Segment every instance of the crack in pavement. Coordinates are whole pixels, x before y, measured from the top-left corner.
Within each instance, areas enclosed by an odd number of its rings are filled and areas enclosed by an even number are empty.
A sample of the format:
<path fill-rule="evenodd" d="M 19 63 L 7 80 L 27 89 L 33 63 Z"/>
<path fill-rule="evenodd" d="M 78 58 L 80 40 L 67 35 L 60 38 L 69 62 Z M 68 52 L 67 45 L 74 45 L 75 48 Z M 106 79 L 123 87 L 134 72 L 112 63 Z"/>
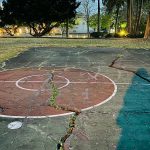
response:
<path fill-rule="evenodd" d="M 68 127 L 67 132 L 64 136 L 61 137 L 59 142 L 57 144 L 57 150 L 69 150 L 70 145 L 66 144 L 68 138 L 69 139 L 73 133 L 74 130 L 76 126 L 76 120 L 79 115 L 80 115 L 81 111 L 81 110 L 78 109 L 70 106 L 68 105 L 58 105 L 56 101 L 57 101 L 58 91 L 57 87 L 55 86 L 53 81 L 54 79 L 54 73 L 55 69 L 47 76 L 49 76 L 47 80 L 47 83 L 50 84 L 51 94 L 49 101 L 49 106 L 54 108 L 58 110 L 62 110 L 74 113 L 71 118 L 70 118 Z"/>
<path fill-rule="evenodd" d="M 136 75 L 142 79 L 150 83 L 150 80 L 137 73 L 138 72 L 128 69 L 127 69 L 120 67 L 115 66 L 116 62 L 122 57 L 119 56 L 115 58 L 109 66 L 109 67 L 114 68 L 116 69 L 125 71 L 130 72 Z"/>
<path fill-rule="evenodd" d="M 57 145 L 57 150 L 69 150 L 70 145 L 70 141 L 68 144 L 67 139 L 69 139 L 73 134 L 73 132 L 76 126 L 76 123 L 75 122 L 77 118 L 81 112 L 75 112 L 75 114 L 70 118 L 69 123 L 69 128 L 67 129 L 67 133 L 62 137 L 61 137 L 60 141 Z"/>

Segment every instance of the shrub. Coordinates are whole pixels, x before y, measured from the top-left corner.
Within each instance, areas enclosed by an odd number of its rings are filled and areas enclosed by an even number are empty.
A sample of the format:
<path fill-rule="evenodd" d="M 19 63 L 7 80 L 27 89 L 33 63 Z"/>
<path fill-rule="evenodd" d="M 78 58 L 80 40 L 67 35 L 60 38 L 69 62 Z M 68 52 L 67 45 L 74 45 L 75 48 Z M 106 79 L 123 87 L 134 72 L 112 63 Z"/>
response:
<path fill-rule="evenodd" d="M 94 32 L 90 34 L 90 37 L 95 38 L 99 38 L 104 37 L 106 33 L 104 32 Z"/>
<path fill-rule="evenodd" d="M 143 38 L 144 36 L 143 32 L 142 34 L 128 34 L 127 37 L 132 38 Z"/>

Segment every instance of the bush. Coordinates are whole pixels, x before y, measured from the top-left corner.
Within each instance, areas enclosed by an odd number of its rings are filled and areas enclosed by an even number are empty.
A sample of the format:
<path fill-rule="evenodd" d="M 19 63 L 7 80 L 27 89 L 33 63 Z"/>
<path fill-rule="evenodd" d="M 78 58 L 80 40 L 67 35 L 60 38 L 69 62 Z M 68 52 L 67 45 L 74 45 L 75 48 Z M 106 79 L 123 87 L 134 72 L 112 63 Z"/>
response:
<path fill-rule="evenodd" d="M 132 38 L 143 38 L 144 37 L 144 33 L 140 34 L 128 34 L 127 37 Z"/>
<path fill-rule="evenodd" d="M 121 36 L 117 33 L 113 34 L 115 33 L 110 33 L 106 35 L 105 38 L 112 38 L 112 37 L 116 38 L 120 38 Z"/>
<path fill-rule="evenodd" d="M 90 37 L 95 38 L 100 38 L 105 36 L 107 34 L 104 32 L 94 32 L 90 34 Z"/>
<path fill-rule="evenodd" d="M 114 36 L 116 38 L 121 38 L 121 36 L 117 33 L 115 33 Z M 124 35 L 123 37 L 125 37 Z"/>
<path fill-rule="evenodd" d="M 106 35 L 105 38 L 110 38 L 114 37 L 114 34 L 110 33 Z"/>

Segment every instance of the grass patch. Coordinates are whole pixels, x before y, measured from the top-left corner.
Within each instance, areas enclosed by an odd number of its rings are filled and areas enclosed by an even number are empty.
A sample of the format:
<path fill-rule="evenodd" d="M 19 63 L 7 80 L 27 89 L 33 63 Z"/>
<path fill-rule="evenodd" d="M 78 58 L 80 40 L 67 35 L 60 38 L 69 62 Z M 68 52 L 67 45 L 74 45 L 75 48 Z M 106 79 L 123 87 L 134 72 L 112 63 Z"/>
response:
<path fill-rule="evenodd" d="M 61 39 L 43 38 L 0 38 L 0 63 L 9 59 L 16 56 L 22 52 L 23 52 L 33 47 L 104 47 L 121 48 L 146 49 L 150 49 L 150 41 L 141 39 L 129 39 L 125 38 L 113 39 Z"/>

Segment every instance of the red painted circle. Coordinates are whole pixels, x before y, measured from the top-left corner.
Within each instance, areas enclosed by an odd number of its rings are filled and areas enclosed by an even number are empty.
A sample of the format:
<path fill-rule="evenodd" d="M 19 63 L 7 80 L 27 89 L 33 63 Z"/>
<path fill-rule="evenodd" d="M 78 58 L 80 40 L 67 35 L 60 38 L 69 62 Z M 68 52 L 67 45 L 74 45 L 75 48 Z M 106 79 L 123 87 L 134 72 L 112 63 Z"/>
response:
<path fill-rule="evenodd" d="M 21 69 L 11 70 L 0 72 L 0 104 L 1 110 L 0 112 L 1 116 L 9 115 L 10 116 L 50 116 L 63 114 L 68 112 L 60 110 L 56 110 L 55 108 L 48 106 L 48 103 L 50 95 L 49 84 L 48 86 L 47 80 L 52 70 L 47 68 L 37 69 L 33 69 Z M 68 105 L 71 107 L 79 109 L 87 109 L 93 106 L 98 105 L 103 102 L 110 98 L 114 95 L 116 88 L 114 82 L 106 76 L 87 71 L 79 69 L 72 69 L 58 68 L 60 69 L 55 69 L 54 74 L 54 84 L 58 87 L 59 91 L 59 95 L 57 98 L 57 103 L 60 105 Z"/>

